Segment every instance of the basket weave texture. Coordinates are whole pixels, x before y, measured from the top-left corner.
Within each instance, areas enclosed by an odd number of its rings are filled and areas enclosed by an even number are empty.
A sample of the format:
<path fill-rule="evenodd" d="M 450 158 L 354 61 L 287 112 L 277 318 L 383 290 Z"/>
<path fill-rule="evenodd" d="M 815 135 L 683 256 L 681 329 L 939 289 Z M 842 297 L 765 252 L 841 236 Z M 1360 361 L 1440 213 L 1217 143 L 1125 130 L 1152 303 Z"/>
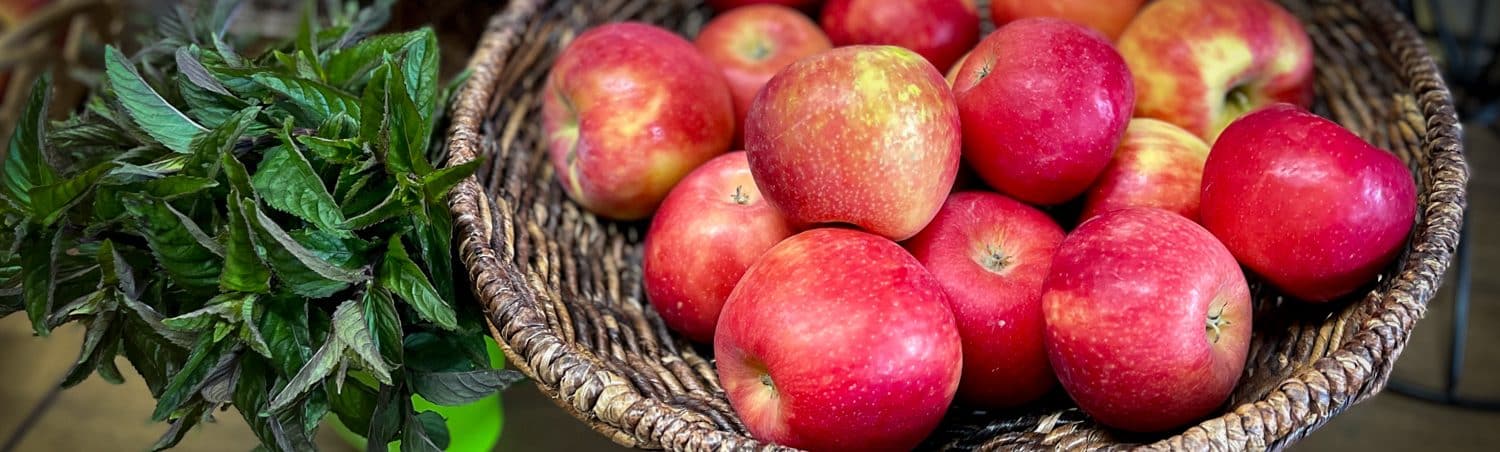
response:
<path fill-rule="evenodd" d="M 548 163 L 540 117 L 541 91 L 551 62 L 572 38 L 591 26 L 616 20 L 645 20 L 693 37 L 711 12 L 693 0 L 637 0 L 569 1 L 511 0 L 491 21 L 468 66 L 473 72 L 454 104 L 448 138 L 449 165 L 485 158 L 479 173 L 459 186 L 450 200 L 461 256 L 495 338 L 512 362 L 564 409 L 623 446 L 677 450 L 781 450 L 752 439 L 730 409 L 704 347 L 691 345 L 668 331 L 642 294 L 640 260 L 644 224 L 608 222 L 588 214 L 568 199 Z M 954 408 L 923 449 L 1204 449 L 1259 450 L 1284 448 L 1383 387 L 1412 330 L 1436 292 L 1459 239 L 1468 174 L 1451 97 L 1416 30 L 1387 2 L 1379 0 L 1333 1 L 1282 0 L 1303 21 L 1315 44 L 1318 99 L 1315 110 L 1406 161 L 1419 187 L 1418 220 L 1406 250 L 1367 292 L 1336 303 L 1310 305 L 1288 300 L 1252 279 L 1255 302 L 1255 331 L 1245 372 L 1225 409 L 1198 424 L 1161 435 L 1126 435 L 1096 425 L 1059 393 L 1018 411 L 986 413 Z"/>

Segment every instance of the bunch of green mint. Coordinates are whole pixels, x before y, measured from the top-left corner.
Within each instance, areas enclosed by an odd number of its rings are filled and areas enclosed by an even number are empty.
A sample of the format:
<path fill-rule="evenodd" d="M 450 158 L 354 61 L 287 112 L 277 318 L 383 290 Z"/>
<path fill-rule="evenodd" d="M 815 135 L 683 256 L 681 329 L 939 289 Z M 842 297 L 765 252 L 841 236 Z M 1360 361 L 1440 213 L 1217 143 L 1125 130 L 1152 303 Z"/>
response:
<path fill-rule="evenodd" d="M 350 429 L 365 434 L 374 450 L 400 439 L 403 450 L 439 450 L 449 442 L 444 419 L 434 412 L 415 412 L 412 394 L 443 405 L 464 404 L 486 396 L 519 379 L 518 374 L 489 368 L 479 314 L 468 304 L 455 303 L 449 215 L 444 194 L 476 168 L 474 163 L 439 169 L 433 163 L 433 133 L 447 94 L 439 85 L 437 40 L 431 30 L 372 36 L 388 16 L 389 0 L 366 9 L 334 3 L 321 17 L 310 5 L 294 40 L 279 46 L 235 46 L 246 38 L 227 32 L 240 4 L 224 0 L 168 16 L 133 58 L 108 47 L 103 84 L 80 112 L 65 121 L 47 123 L 48 80 L 37 83 L 0 165 L 0 273 L 0 316 L 24 310 L 38 335 L 71 321 L 88 327 L 80 358 L 63 383 L 69 387 L 96 373 L 112 383 L 124 380 L 114 358 L 125 356 L 158 400 L 153 419 L 171 423 L 156 449 L 174 446 L 190 428 L 228 404 L 236 407 L 267 449 L 308 450 L 320 421 L 331 411 Z"/>

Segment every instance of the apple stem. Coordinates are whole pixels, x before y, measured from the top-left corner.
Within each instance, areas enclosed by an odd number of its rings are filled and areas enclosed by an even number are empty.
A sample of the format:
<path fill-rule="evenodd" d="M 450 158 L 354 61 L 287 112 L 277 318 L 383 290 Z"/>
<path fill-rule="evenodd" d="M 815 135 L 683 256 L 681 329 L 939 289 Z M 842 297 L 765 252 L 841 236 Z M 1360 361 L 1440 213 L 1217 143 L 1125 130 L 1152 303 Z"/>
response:
<path fill-rule="evenodd" d="M 1230 324 L 1227 320 L 1222 318 L 1222 313 L 1224 305 L 1221 304 L 1216 311 L 1210 312 L 1207 321 L 1205 331 L 1212 343 L 1217 343 L 1221 334 L 1221 328 Z"/>
<path fill-rule="evenodd" d="M 748 194 L 743 192 L 743 186 L 736 186 L 735 191 L 731 196 L 731 200 L 737 204 L 742 205 L 747 205 L 750 200 Z"/>
<path fill-rule="evenodd" d="M 1011 265 L 1013 261 L 1013 257 L 1007 254 L 1000 248 L 993 245 L 986 245 L 984 254 L 981 260 L 980 264 L 988 270 L 995 273 L 1001 273 Z"/>
<path fill-rule="evenodd" d="M 762 374 L 760 377 L 760 382 L 771 390 L 774 395 L 776 392 L 776 388 L 769 374 Z"/>

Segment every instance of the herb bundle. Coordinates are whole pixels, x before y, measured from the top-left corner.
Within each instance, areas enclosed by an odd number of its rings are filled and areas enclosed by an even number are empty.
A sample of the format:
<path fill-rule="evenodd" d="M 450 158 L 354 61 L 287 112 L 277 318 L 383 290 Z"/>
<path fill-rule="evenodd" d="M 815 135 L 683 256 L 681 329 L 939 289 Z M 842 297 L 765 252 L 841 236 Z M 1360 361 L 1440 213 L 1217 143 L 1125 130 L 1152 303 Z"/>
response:
<path fill-rule="evenodd" d="M 451 255 L 451 220 L 443 196 L 476 167 L 474 163 L 440 169 L 433 164 L 433 132 L 447 95 L 439 84 L 437 40 L 431 30 L 370 36 L 388 17 L 389 0 L 362 11 L 351 5 L 326 9 L 326 19 L 309 7 L 292 42 L 256 51 L 228 32 L 239 2 L 223 1 L 163 18 L 157 31 L 133 57 L 108 47 L 103 84 L 80 112 L 63 121 L 47 123 L 48 79 L 38 82 L 0 164 L 0 269 L 0 315 L 24 311 L 39 336 L 70 321 L 88 327 L 81 354 L 62 384 L 71 387 L 93 374 L 117 384 L 124 378 L 114 359 L 123 354 L 158 400 L 152 419 L 171 423 L 156 449 L 174 446 L 189 429 L 226 405 L 235 405 L 267 449 L 309 450 L 319 422 L 331 411 L 378 450 L 399 439 L 403 450 L 439 450 L 449 438 L 442 416 L 412 409 L 413 393 L 444 406 L 473 402 L 518 380 L 516 373 L 489 369 L 479 316 L 472 307 L 456 305 Z"/>

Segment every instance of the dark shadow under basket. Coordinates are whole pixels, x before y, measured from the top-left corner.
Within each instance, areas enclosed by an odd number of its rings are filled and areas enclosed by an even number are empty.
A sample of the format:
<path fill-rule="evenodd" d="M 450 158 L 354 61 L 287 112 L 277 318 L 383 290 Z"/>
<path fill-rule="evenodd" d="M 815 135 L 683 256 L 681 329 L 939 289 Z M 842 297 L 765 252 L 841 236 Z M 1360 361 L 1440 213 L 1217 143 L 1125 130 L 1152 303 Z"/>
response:
<path fill-rule="evenodd" d="M 512 0 L 493 20 L 468 66 L 474 71 L 454 105 L 448 145 L 452 164 L 486 158 L 478 175 L 460 185 L 451 199 L 461 254 L 495 338 L 512 362 L 563 408 L 623 446 L 679 450 L 776 449 L 752 439 L 730 409 L 709 360 L 666 328 L 642 295 L 640 263 L 641 225 L 598 220 L 568 200 L 547 161 L 540 121 L 541 89 L 553 58 L 573 37 L 590 26 L 617 20 L 642 20 L 694 35 L 709 13 L 691 0 L 606 0 L 593 2 Z M 1316 47 L 1318 111 L 1380 147 L 1394 152 L 1410 166 L 1420 191 L 1417 224 L 1404 255 L 1362 296 L 1320 306 L 1285 301 L 1269 287 L 1253 284 L 1256 301 L 1255 332 L 1246 371 L 1226 408 L 1214 417 L 1164 436 L 1123 435 L 1095 425 L 1059 394 L 1020 411 L 990 414 L 954 409 L 924 448 L 1027 448 L 1279 449 L 1302 437 L 1356 403 L 1378 392 L 1440 283 L 1459 238 L 1468 175 L 1452 100 L 1416 30 L 1384 0 L 1308 1 L 1282 1 L 1304 21 Z"/>

